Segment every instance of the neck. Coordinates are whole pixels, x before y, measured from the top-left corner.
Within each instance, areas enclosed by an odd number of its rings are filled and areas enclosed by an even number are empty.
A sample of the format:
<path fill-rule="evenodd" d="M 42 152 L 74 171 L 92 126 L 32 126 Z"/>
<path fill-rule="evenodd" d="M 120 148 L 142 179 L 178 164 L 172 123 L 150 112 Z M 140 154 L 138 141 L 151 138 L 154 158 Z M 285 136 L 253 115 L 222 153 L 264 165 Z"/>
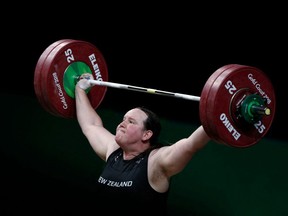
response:
<path fill-rule="evenodd" d="M 141 151 L 129 151 L 131 152 L 123 150 L 123 159 L 126 160 L 130 160 L 136 157 L 147 150 L 149 149 L 148 148 L 144 149 Z"/>

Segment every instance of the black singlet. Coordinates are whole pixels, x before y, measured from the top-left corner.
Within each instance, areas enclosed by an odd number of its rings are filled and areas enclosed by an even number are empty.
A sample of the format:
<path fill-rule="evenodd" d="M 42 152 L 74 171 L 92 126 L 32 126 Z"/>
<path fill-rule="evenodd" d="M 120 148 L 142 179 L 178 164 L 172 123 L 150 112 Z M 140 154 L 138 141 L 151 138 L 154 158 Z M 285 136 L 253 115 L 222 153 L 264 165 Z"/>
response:
<path fill-rule="evenodd" d="M 159 215 L 166 215 L 168 192 L 164 193 L 160 193 L 154 190 L 150 185 L 148 181 L 147 170 L 148 158 L 150 151 L 145 152 L 130 160 L 123 160 L 123 152 L 121 148 L 119 148 L 110 155 L 100 176 L 97 183 L 97 196 L 100 195 L 102 202 L 108 204 L 110 203 L 112 209 L 114 204 L 118 204 L 125 209 L 130 207 L 142 213 L 151 213 Z"/>

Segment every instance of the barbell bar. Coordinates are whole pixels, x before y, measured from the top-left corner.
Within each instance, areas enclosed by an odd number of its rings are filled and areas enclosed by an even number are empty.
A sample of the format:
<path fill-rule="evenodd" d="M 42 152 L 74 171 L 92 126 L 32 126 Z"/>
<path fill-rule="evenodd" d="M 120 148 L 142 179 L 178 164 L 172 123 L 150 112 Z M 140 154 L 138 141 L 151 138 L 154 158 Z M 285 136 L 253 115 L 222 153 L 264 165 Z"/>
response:
<path fill-rule="evenodd" d="M 108 82 L 108 70 L 104 57 L 97 47 L 90 43 L 85 41 L 69 39 L 64 39 L 55 42 L 46 48 L 39 58 L 35 68 L 34 79 L 34 87 L 37 98 L 46 111 L 56 116 L 67 118 L 72 118 L 76 117 L 76 107 L 74 97 L 76 83 L 81 75 L 85 73 L 91 73 L 94 79 L 89 81 L 93 86 L 87 90 L 87 95 L 92 105 L 96 110 L 101 103 L 106 93 L 108 87 L 135 91 L 178 98 L 195 101 L 199 101 L 199 112 L 201 123 L 209 136 L 217 142 L 229 145 L 235 147 L 247 147 L 256 144 L 268 131 L 271 126 L 274 117 L 276 104 L 274 90 L 272 84 L 268 78 L 260 69 L 251 66 L 236 64 L 231 64 L 225 65 L 218 69 L 209 77 L 204 86 L 200 96 L 191 95 L 118 83 Z"/>
<path fill-rule="evenodd" d="M 96 86 L 94 85 L 109 87 L 128 90 L 142 92 L 146 93 L 172 97 L 189 100 L 196 101 L 200 102 L 200 96 L 197 96 L 180 93 L 175 92 L 165 91 L 157 89 L 143 87 L 125 84 L 112 82 L 105 81 L 91 80 L 87 80 L 90 82 L 91 86 Z M 251 117 L 257 115 L 265 115 L 267 116 L 271 114 L 271 112 L 270 108 L 269 108 L 264 105 L 265 101 L 261 103 L 257 102 L 259 103 L 250 103 L 252 104 L 247 105 L 249 108 L 245 110 L 248 112 Z M 263 100 L 262 99 L 262 98 L 255 95 L 253 97 L 253 102 L 258 98 L 258 100 Z M 252 119 L 248 121 L 253 121 Z M 79 77 L 76 78 L 79 79 Z"/>
<path fill-rule="evenodd" d="M 200 96 L 197 96 L 180 93 L 166 91 L 150 88 L 136 86 L 118 83 L 105 81 L 91 80 L 88 81 L 92 84 L 90 85 L 97 85 L 102 86 L 115 88 L 128 90 L 141 92 L 146 93 L 172 97 L 189 100 L 196 101 L 200 101 Z"/>

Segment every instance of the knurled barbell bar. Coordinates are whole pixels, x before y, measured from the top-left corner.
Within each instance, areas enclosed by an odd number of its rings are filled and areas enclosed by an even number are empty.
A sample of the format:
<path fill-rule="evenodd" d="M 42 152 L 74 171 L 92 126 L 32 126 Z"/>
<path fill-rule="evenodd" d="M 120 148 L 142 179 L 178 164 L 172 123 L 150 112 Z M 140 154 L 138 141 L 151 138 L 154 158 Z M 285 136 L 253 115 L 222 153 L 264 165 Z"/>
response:
<path fill-rule="evenodd" d="M 257 68 L 249 66 L 236 64 L 229 64 L 222 67 L 215 71 L 208 79 L 205 84 L 200 97 L 191 95 L 160 90 L 124 84 L 109 82 L 107 66 L 104 58 L 101 52 L 91 43 L 84 41 L 69 39 L 64 39 L 55 42 L 45 49 L 38 61 L 35 69 L 34 80 L 34 87 L 37 98 L 46 111 L 56 116 L 67 118 L 72 118 L 76 117 L 76 109 L 74 97 L 75 87 L 79 77 L 85 73 L 91 73 L 95 79 L 90 81 L 93 86 L 86 91 L 92 106 L 96 109 L 102 101 L 106 93 L 108 87 L 123 89 L 167 96 L 196 101 L 199 101 L 199 107 L 200 121 L 208 135 L 217 142 L 236 147 L 247 147 L 255 144 L 266 134 L 271 126 L 274 117 L 276 104 L 274 89 L 269 79 L 262 71 Z"/>

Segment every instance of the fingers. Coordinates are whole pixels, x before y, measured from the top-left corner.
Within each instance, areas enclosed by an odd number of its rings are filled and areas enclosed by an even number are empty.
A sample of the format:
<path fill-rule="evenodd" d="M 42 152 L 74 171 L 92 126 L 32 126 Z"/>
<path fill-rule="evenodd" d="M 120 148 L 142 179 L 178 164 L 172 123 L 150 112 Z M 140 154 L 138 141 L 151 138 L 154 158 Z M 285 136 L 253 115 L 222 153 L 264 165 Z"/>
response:
<path fill-rule="evenodd" d="M 80 75 L 79 79 L 78 77 L 79 80 L 83 79 L 87 79 L 87 80 L 91 79 L 92 81 L 94 79 L 92 74 L 88 73 L 82 73 L 84 74 Z"/>
<path fill-rule="evenodd" d="M 90 80 L 94 80 L 93 75 L 89 73 L 85 73 L 80 76 L 76 85 L 80 87 L 81 89 L 86 90 L 91 87 L 92 87 L 92 85 L 90 81 Z"/>

